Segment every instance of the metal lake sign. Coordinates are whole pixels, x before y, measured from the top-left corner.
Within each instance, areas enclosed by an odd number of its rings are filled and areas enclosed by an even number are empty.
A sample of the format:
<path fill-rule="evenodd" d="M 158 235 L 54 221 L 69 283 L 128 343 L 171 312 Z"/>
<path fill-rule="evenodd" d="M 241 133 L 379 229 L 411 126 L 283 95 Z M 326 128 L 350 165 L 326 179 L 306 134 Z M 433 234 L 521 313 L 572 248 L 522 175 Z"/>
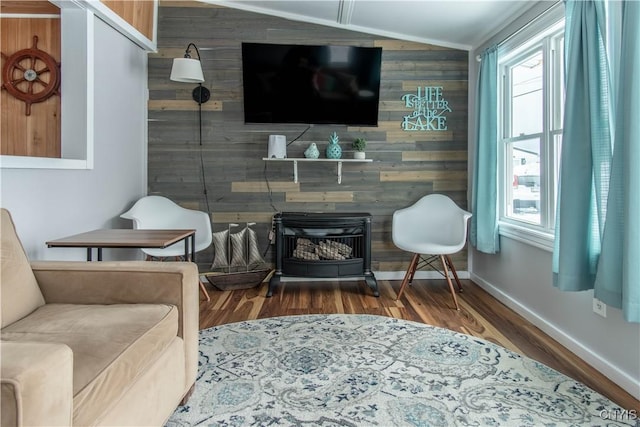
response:
<path fill-rule="evenodd" d="M 447 130 L 447 118 L 445 114 L 452 111 L 443 95 L 442 87 L 417 87 L 417 94 L 406 94 L 402 96 L 406 108 L 414 108 L 413 113 L 404 117 L 402 124 L 402 129 L 406 131 L 443 131 Z"/>

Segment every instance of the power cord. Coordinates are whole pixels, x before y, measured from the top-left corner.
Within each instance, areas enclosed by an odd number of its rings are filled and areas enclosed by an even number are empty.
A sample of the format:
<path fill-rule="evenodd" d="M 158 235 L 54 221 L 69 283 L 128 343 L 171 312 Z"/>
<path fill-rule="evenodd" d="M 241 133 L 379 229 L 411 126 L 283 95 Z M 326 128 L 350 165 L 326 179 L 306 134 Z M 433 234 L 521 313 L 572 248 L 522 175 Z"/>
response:
<path fill-rule="evenodd" d="M 200 94 L 200 99 L 198 100 L 199 126 L 199 152 L 201 171 L 203 190 L 208 215 L 211 216 L 211 212 L 208 197 L 206 182 L 205 170 L 203 156 L 203 151 L 202 128 L 202 92 Z M 202 87 L 200 83 L 200 90 L 202 91 Z"/>
<path fill-rule="evenodd" d="M 313 124 L 309 124 L 307 128 L 295 138 L 290 141 L 287 145 L 288 146 L 292 143 L 294 142 L 304 135 L 307 131 L 313 127 Z"/>
<path fill-rule="evenodd" d="M 269 201 L 270 201 L 270 205 L 275 212 L 279 212 L 277 208 L 275 207 L 272 195 L 272 191 L 270 185 L 267 174 L 267 168 L 268 162 L 264 161 L 264 167 L 263 171 L 264 179 L 265 180 L 268 191 Z"/>

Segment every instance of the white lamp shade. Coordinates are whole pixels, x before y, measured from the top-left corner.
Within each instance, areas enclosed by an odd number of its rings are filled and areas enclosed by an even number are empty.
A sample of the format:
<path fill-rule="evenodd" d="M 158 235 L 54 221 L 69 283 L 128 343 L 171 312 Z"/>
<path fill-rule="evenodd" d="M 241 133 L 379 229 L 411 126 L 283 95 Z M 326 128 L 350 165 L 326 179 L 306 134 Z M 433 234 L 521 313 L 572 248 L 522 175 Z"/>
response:
<path fill-rule="evenodd" d="M 200 60 L 189 58 L 174 58 L 170 78 L 170 80 L 174 81 L 192 83 L 200 83 L 204 82 L 204 78 Z"/>

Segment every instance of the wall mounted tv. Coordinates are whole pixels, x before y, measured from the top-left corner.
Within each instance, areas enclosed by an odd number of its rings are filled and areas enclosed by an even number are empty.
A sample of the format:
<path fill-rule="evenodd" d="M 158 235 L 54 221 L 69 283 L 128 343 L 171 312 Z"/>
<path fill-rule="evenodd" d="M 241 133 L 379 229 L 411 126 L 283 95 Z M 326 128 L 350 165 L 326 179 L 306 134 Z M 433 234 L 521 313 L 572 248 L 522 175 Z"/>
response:
<path fill-rule="evenodd" d="M 245 123 L 283 123 L 336 124 L 374 126 L 378 124 L 378 112 L 382 49 L 373 47 L 294 45 L 251 43 L 242 43 L 242 57 Z"/>

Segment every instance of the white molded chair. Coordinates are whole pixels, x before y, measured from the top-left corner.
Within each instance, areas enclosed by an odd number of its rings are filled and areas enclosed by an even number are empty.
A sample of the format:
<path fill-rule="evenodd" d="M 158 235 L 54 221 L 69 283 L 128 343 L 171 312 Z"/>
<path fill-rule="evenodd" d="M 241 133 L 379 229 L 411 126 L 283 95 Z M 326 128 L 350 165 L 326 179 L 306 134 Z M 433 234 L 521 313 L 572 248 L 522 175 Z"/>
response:
<path fill-rule="evenodd" d="M 166 197 L 158 196 L 145 196 L 140 199 L 126 212 L 120 215 L 121 218 L 132 220 L 135 229 L 195 229 L 195 253 L 208 248 L 212 242 L 212 230 L 209 215 L 205 212 L 183 208 Z M 175 244 L 167 248 L 161 249 L 145 248 L 141 250 L 147 255 L 147 259 L 157 258 L 161 259 L 171 257 L 177 259 L 184 258 L 184 245 Z M 205 296 L 209 300 L 204 284 L 200 282 L 201 289 Z"/>
<path fill-rule="evenodd" d="M 449 272 L 451 270 L 460 291 L 463 291 L 455 269 L 449 255 L 459 252 L 465 246 L 467 235 L 467 223 L 472 214 L 460 208 L 447 196 L 440 194 L 430 194 L 423 197 L 412 205 L 394 212 L 392 222 L 392 236 L 393 242 L 398 248 L 414 254 L 402 282 L 397 298 L 400 299 L 407 284 L 413 280 L 416 269 L 429 265 L 444 275 L 447 280 L 454 302 L 456 309 L 460 310 Z M 438 258 L 441 262 L 443 271 L 433 265 Z"/>

